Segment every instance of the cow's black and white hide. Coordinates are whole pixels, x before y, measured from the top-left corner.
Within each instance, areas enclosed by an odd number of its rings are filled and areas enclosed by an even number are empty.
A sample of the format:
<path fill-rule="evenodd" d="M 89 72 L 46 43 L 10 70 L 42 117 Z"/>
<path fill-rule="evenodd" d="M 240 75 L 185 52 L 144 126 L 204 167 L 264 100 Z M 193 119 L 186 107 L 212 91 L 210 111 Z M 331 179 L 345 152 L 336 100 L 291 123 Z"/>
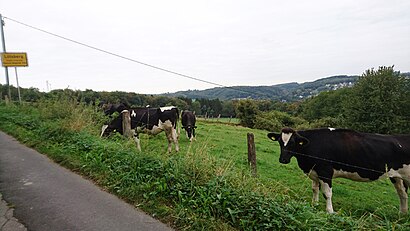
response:
<path fill-rule="evenodd" d="M 342 177 L 357 181 L 373 181 L 385 176 L 389 177 L 391 181 L 394 185 L 400 199 L 400 211 L 405 214 L 408 210 L 408 196 L 407 191 L 410 184 L 410 135 L 387 135 L 362 133 L 346 129 L 332 129 L 334 128 L 297 131 L 290 128 L 285 128 L 279 133 L 267 133 L 268 137 L 273 140 L 279 142 L 281 151 L 279 161 L 284 164 L 289 163 L 292 157 L 296 158 L 298 165 L 312 180 L 313 198 L 313 202 L 317 203 L 319 199 L 319 188 L 321 188 L 323 194 L 326 199 L 326 211 L 333 214 L 332 197 L 332 178 Z"/>
<path fill-rule="evenodd" d="M 183 111 L 181 114 L 181 120 L 182 128 L 185 129 L 187 137 L 191 142 L 195 137 L 196 122 L 196 118 L 194 113 L 190 111 Z"/>
<path fill-rule="evenodd" d="M 131 121 L 131 128 L 134 133 L 134 139 L 136 143 L 139 150 L 141 150 L 139 135 L 141 133 L 146 133 L 151 135 L 155 135 L 163 131 L 165 132 L 168 142 L 168 152 L 171 152 L 172 148 L 172 143 L 176 144 L 175 145 L 175 149 L 178 153 L 179 149 L 178 140 L 176 129 L 177 121 L 179 117 L 179 113 L 177 108 L 172 106 L 173 107 L 149 108 L 132 108 L 128 109 L 130 115 Z M 122 113 L 120 115 L 112 120 L 110 124 L 104 125 L 102 129 L 101 136 L 106 136 L 115 131 L 120 132 L 118 133 L 123 134 L 122 121 Z"/>

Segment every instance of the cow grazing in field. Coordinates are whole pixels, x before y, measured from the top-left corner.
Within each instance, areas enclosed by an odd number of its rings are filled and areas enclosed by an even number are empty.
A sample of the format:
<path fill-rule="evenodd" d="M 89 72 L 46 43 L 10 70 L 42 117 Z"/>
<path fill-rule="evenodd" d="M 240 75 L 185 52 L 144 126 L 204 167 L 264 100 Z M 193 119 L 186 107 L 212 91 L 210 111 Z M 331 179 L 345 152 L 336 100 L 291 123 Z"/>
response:
<path fill-rule="evenodd" d="M 195 129 L 197 128 L 195 124 L 196 124 L 196 118 L 194 113 L 190 111 L 183 111 L 181 115 L 181 119 L 182 127 L 186 132 L 187 137 L 191 142 L 194 138 L 195 140 Z"/>
<path fill-rule="evenodd" d="M 408 196 L 407 191 L 410 184 L 410 135 L 387 135 L 362 133 L 346 129 L 317 129 L 300 131 L 296 131 L 290 128 L 285 128 L 279 133 L 268 133 L 267 136 L 271 139 L 279 142 L 281 151 L 279 159 L 280 163 L 286 164 L 290 162 L 291 157 L 295 157 L 299 166 L 312 180 L 313 198 L 313 202 L 317 203 L 319 199 L 319 187 L 321 187 L 322 192 L 326 200 L 326 211 L 333 214 L 332 197 L 332 178 L 340 177 L 363 182 L 376 180 L 384 176 L 389 177 L 395 188 L 400 199 L 400 211 L 405 214 L 408 210 Z"/>
<path fill-rule="evenodd" d="M 146 133 L 152 135 L 156 135 L 164 130 L 168 141 L 168 152 L 171 152 L 172 148 L 172 143 L 176 144 L 175 145 L 175 149 L 178 153 L 179 150 L 178 139 L 176 131 L 176 126 L 179 115 L 178 109 L 172 106 L 171 107 L 151 108 L 132 108 L 128 109 L 130 115 L 131 121 L 131 128 L 134 133 L 134 139 L 136 143 L 139 150 L 141 150 L 139 137 L 139 133 Z M 111 132 L 116 131 L 123 135 L 122 120 L 123 120 L 122 115 L 118 115 L 110 124 L 103 126 L 101 136 L 108 136 Z"/>

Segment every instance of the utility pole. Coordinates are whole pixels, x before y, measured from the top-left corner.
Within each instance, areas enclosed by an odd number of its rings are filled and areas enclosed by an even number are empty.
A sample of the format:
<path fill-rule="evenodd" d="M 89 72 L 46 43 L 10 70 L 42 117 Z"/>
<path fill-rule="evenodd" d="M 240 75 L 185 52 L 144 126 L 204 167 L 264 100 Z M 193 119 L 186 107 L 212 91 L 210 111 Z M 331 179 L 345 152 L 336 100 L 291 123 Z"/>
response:
<path fill-rule="evenodd" d="M 2 16 L 0 13 L 0 21 L 1 25 L 0 26 L 0 30 L 2 42 L 3 53 L 4 52 L 5 54 L 6 50 L 5 41 L 4 32 L 3 28 L 5 24 L 4 25 L 4 21 Z M 8 95 L 10 101 L 11 99 L 11 95 L 10 84 L 9 80 L 8 67 L 5 67 L 6 82 L 8 89 Z"/>

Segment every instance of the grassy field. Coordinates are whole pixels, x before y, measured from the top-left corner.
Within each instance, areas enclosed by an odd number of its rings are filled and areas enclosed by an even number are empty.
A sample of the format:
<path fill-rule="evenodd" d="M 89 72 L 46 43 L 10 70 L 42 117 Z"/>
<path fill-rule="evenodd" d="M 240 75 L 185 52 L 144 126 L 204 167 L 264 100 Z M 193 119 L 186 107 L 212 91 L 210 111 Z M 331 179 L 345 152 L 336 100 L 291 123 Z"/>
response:
<path fill-rule="evenodd" d="M 117 135 L 106 138 L 99 138 L 99 129 L 105 118 L 96 109 L 67 102 L 45 102 L 39 105 L 6 106 L 0 102 L 0 129 L 14 136 L 22 142 L 46 154 L 55 161 L 87 177 L 105 189 L 180 230 L 360 230 L 408 230 L 410 223 L 409 215 L 399 215 L 399 201 L 393 186 L 388 179 L 369 183 L 361 183 L 340 179 L 334 180 L 333 191 L 333 203 L 336 214 L 331 215 L 324 213 L 325 206 L 323 197 L 317 207 L 311 207 L 311 182 L 297 166 L 295 159 L 287 166 L 278 163 L 279 154 L 278 145 L 266 137 L 267 132 L 224 123 L 198 120 L 197 140 L 191 143 L 182 133 L 180 139 L 180 153 L 166 153 L 167 143 L 164 133 L 154 136 L 141 135 L 142 152 L 137 151 L 133 142 Z M 247 135 L 250 131 L 255 135 L 258 178 L 251 177 L 247 161 Z"/>

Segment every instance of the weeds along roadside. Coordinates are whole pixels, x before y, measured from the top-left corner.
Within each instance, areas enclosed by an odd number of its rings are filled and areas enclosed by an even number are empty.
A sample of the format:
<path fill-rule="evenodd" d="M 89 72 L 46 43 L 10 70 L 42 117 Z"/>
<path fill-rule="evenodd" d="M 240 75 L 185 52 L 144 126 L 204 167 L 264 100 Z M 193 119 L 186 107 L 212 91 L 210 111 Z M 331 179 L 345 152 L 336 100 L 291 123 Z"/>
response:
<path fill-rule="evenodd" d="M 0 104 L 0 126 L 2 130 L 12 135 L 24 143 L 46 154 L 56 162 L 89 178 L 105 189 L 163 221 L 180 230 L 301 230 L 317 229 L 324 230 L 357 229 L 392 229 L 401 230 L 409 221 L 407 217 L 392 221 L 386 217 L 375 216 L 371 214 L 363 215 L 359 220 L 343 212 L 333 215 L 328 215 L 313 208 L 308 204 L 294 200 L 287 195 L 275 190 L 275 182 L 270 185 L 262 184 L 259 180 L 251 177 L 248 172 L 238 170 L 228 161 L 222 161 L 209 153 L 208 146 L 204 143 L 197 148 L 178 153 L 165 154 L 165 149 L 154 147 L 140 153 L 137 152 L 132 141 L 126 140 L 117 134 L 108 139 L 102 139 L 98 136 L 100 127 L 106 118 L 93 107 L 79 104 L 67 100 L 59 101 L 44 101 L 34 105 L 8 105 Z"/>

